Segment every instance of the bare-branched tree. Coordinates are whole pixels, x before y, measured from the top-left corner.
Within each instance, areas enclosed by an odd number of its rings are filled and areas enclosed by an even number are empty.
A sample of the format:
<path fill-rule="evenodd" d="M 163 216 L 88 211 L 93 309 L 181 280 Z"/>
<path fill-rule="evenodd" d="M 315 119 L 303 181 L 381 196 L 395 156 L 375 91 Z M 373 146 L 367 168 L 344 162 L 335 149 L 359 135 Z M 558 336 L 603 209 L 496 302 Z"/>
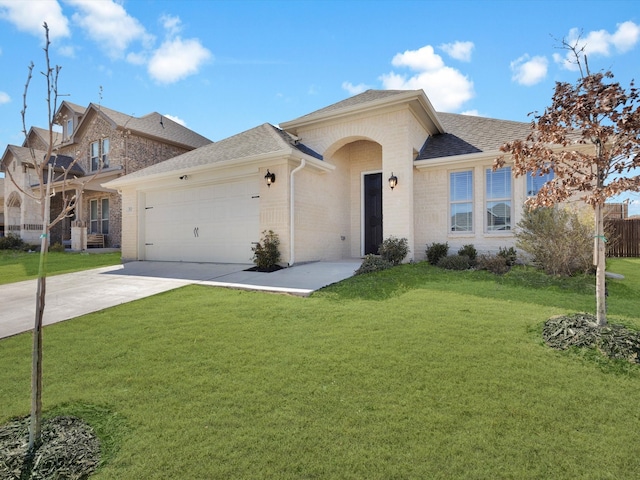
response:
<path fill-rule="evenodd" d="M 632 81 L 628 90 L 613 80 L 611 71 L 591 73 L 584 50 L 578 40 L 574 43 L 562 42 L 562 46 L 570 52 L 580 70 L 580 77 L 575 84 L 556 82 L 552 103 L 541 115 L 534 115 L 531 132 L 526 139 L 505 143 L 500 150 L 510 156 L 503 155 L 495 160 L 494 168 L 499 168 L 512 158 L 515 176 L 530 174 L 541 175 L 553 172 L 553 178 L 542 187 L 536 196 L 528 200 L 528 207 L 552 206 L 567 200 L 578 199 L 593 207 L 595 216 L 594 263 L 596 267 L 596 313 L 598 325 L 603 326 L 607 324 L 605 297 L 605 241 L 603 221 L 603 209 L 606 199 L 627 191 L 640 191 L 640 177 L 635 169 L 640 166 L 640 93 Z"/>
<path fill-rule="evenodd" d="M 46 78 L 46 101 L 48 112 L 48 144 L 44 155 L 30 144 L 27 126 L 27 96 L 33 75 L 34 63 L 30 63 L 23 95 L 22 128 L 30 154 L 30 164 L 26 168 L 32 168 L 39 181 L 35 187 L 29 188 L 17 180 L 9 168 L 5 168 L 8 178 L 22 194 L 35 200 L 40 207 L 40 213 L 42 221 L 42 229 L 40 237 L 40 252 L 32 351 L 31 406 L 31 412 L 28 449 L 31 455 L 41 443 L 42 396 L 42 324 L 45 306 L 46 288 L 46 263 L 51 228 L 64 219 L 72 215 L 76 206 L 77 192 L 82 190 L 83 185 L 95 178 L 100 170 L 89 178 L 77 179 L 72 175 L 80 156 L 70 161 L 66 156 L 64 161 L 59 161 L 56 144 L 54 127 L 59 95 L 58 88 L 58 78 L 61 66 L 51 67 L 49 49 L 50 45 L 48 24 L 44 22 L 45 38 L 44 48 L 46 68 L 41 74 Z M 62 205 L 52 219 L 50 201 L 57 187 L 60 192 Z M 74 185 L 69 185 L 73 179 Z"/>

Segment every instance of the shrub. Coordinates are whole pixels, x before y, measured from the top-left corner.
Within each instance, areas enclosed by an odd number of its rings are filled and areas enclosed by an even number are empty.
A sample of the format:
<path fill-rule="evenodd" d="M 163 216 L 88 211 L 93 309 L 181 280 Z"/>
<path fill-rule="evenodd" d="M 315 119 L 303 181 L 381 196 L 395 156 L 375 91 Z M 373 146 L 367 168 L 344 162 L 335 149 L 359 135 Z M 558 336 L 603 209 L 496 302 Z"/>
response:
<path fill-rule="evenodd" d="M 49 247 L 49 252 L 65 252 L 65 246 L 58 242 Z"/>
<path fill-rule="evenodd" d="M 426 253 L 427 258 L 428 262 L 432 265 L 437 265 L 441 258 L 446 257 L 448 253 L 449 247 L 447 242 L 443 243 L 434 243 L 427 246 Z"/>
<path fill-rule="evenodd" d="M 399 265 L 409 252 L 408 242 L 406 238 L 399 239 L 392 236 L 383 241 L 379 248 L 378 252 L 383 259 L 389 262 L 393 265 Z"/>
<path fill-rule="evenodd" d="M 266 230 L 262 232 L 263 237 L 261 241 L 256 244 L 252 249 L 254 253 L 253 261 L 259 269 L 268 270 L 273 268 L 280 260 L 280 253 L 278 248 L 280 243 L 278 235 L 271 230 L 267 231 Z"/>
<path fill-rule="evenodd" d="M 576 212 L 563 208 L 548 208 L 542 207 L 535 209 L 525 209 L 522 220 L 518 223 L 515 235 L 518 248 L 531 255 L 533 263 L 548 274 L 570 276 L 577 273 L 592 271 L 593 233 L 593 227 Z"/>
<path fill-rule="evenodd" d="M 0 250 L 24 250 L 28 245 L 18 236 L 14 234 L 9 234 L 4 237 L 0 237 Z"/>
<path fill-rule="evenodd" d="M 470 258 L 466 255 L 448 255 L 450 256 L 443 257 L 438 261 L 437 266 L 441 268 L 452 270 L 466 270 L 471 267 Z"/>
<path fill-rule="evenodd" d="M 509 266 L 507 260 L 504 256 L 500 255 L 486 254 L 482 254 L 478 259 L 477 264 L 477 268 L 482 270 L 486 270 L 494 274 L 501 275 L 509 271 Z"/>
<path fill-rule="evenodd" d="M 475 247 L 471 244 L 467 244 L 469 245 L 465 245 L 458 250 L 458 255 L 464 255 L 468 257 L 472 266 L 476 264 L 477 256 L 477 251 Z"/>
<path fill-rule="evenodd" d="M 500 247 L 497 255 L 504 258 L 508 267 L 515 265 L 517 258 L 517 253 L 515 247 Z"/>
<path fill-rule="evenodd" d="M 369 273 L 384 270 L 390 268 L 394 266 L 394 264 L 387 260 L 377 255 L 370 254 L 366 255 L 364 260 L 360 267 L 355 271 L 355 275 Z"/>

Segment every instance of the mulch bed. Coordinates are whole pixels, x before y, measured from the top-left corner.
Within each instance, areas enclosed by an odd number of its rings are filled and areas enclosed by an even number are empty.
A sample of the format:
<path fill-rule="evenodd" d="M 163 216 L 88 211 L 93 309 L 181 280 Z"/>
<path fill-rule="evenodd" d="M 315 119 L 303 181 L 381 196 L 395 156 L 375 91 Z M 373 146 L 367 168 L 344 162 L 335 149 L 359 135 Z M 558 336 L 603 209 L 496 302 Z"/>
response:
<path fill-rule="evenodd" d="M 30 460 L 27 455 L 29 432 L 29 418 L 17 419 L 0 427 L 0 478 L 8 480 L 85 479 L 94 472 L 100 462 L 100 443 L 92 428 L 78 418 L 67 416 L 61 416 L 42 421 L 42 443 Z"/>
<path fill-rule="evenodd" d="M 630 330 L 622 325 L 609 324 L 603 327 L 598 326 L 596 316 L 585 313 L 578 313 L 573 315 L 552 317 L 546 321 L 543 330 L 543 338 L 547 345 L 553 348 L 565 350 L 571 347 L 594 348 L 600 351 L 605 355 L 614 359 L 623 359 L 633 363 L 640 363 L 640 332 Z"/>

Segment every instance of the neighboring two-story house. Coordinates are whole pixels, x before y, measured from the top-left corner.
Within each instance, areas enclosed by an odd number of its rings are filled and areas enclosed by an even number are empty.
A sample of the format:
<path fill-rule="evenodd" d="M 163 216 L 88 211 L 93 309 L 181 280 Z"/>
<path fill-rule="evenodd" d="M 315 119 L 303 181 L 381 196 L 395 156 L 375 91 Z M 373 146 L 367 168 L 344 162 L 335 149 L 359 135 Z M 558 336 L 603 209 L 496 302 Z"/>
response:
<path fill-rule="evenodd" d="M 50 218 L 55 218 L 62 209 L 63 195 L 77 196 L 76 208 L 51 230 L 51 244 L 63 243 L 75 250 L 86 249 L 87 234 L 95 233 L 104 235 L 105 246 L 121 247 L 121 197 L 115 190 L 103 187 L 104 183 L 211 143 L 208 139 L 158 113 L 137 117 L 125 114 L 94 104 L 83 107 L 64 100 L 56 113 L 55 120 L 61 131 L 55 131 L 52 140 L 53 154 L 48 163 L 54 171 Z M 1 165 L 6 177 L 4 184 L 5 214 L 5 233 L 13 233 L 30 243 L 38 243 L 44 221 L 40 205 L 24 193 L 38 188 L 42 181 L 33 169 L 34 159 L 44 159 L 50 139 L 48 130 L 31 128 L 22 146 L 9 145 L 4 152 Z M 63 169 L 73 165 L 73 169 L 62 179 Z M 21 187 L 16 188 L 14 181 Z"/>

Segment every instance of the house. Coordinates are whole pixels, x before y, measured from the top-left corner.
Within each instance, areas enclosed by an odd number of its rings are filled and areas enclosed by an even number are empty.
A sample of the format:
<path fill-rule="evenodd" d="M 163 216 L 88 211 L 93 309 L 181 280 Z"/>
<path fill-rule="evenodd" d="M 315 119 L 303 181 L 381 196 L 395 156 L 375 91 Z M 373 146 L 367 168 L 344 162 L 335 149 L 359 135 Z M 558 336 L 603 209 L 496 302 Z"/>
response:
<path fill-rule="evenodd" d="M 525 137 L 531 131 L 528 123 L 436 112 L 423 91 L 370 90 L 277 126 L 268 123 L 102 184 L 108 189 L 117 189 L 122 194 L 122 260 L 151 260 L 250 263 L 253 245 L 267 229 L 279 234 L 282 260 L 286 264 L 357 257 L 376 252 L 382 240 L 390 236 L 407 239 L 411 251 L 406 260 L 423 260 L 427 244 L 447 241 L 452 250 L 471 243 L 480 251 L 494 251 L 514 244 L 513 227 L 519 220 L 526 196 L 535 194 L 549 177 L 513 177 L 510 165 L 493 172 L 492 165 L 503 142 Z"/>
<path fill-rule="evenodd" d="M 41 186 L 47 179 L 39 179 L 34 168 L 34 160 L 45 159 L 50 143 L 54 152 L 47 166 L 54 171 L 52 186 L 55 195 L 51 198 L 50 219 L 56 218 L 63 208 L 63 196 L 77 198 L 75 209 L 51 229 L 50 244 L 65 243 L 75 250 L 84 250 L 87 246 L 87 234 L 98 234 L 106 246 L 119 247 L 121 243 L 121 199 L 115 190 L 105 188 L 100 184 L 211 143 L 208 139 L 156 112 L 137 118 L 92 103 L 86 108 L 64 100 L 55 114 L 55 120 L 60 129 L 49 138 L 49 130 L 33 127 L 29 131 L 22 146 L 8 145 L 4 153 L 1 165 L 6 177 L 4 187 L 6 231 L 20 236 L 27 243 L 38 243 L 44 220 L 40 205 L 26 193 Z"/>

